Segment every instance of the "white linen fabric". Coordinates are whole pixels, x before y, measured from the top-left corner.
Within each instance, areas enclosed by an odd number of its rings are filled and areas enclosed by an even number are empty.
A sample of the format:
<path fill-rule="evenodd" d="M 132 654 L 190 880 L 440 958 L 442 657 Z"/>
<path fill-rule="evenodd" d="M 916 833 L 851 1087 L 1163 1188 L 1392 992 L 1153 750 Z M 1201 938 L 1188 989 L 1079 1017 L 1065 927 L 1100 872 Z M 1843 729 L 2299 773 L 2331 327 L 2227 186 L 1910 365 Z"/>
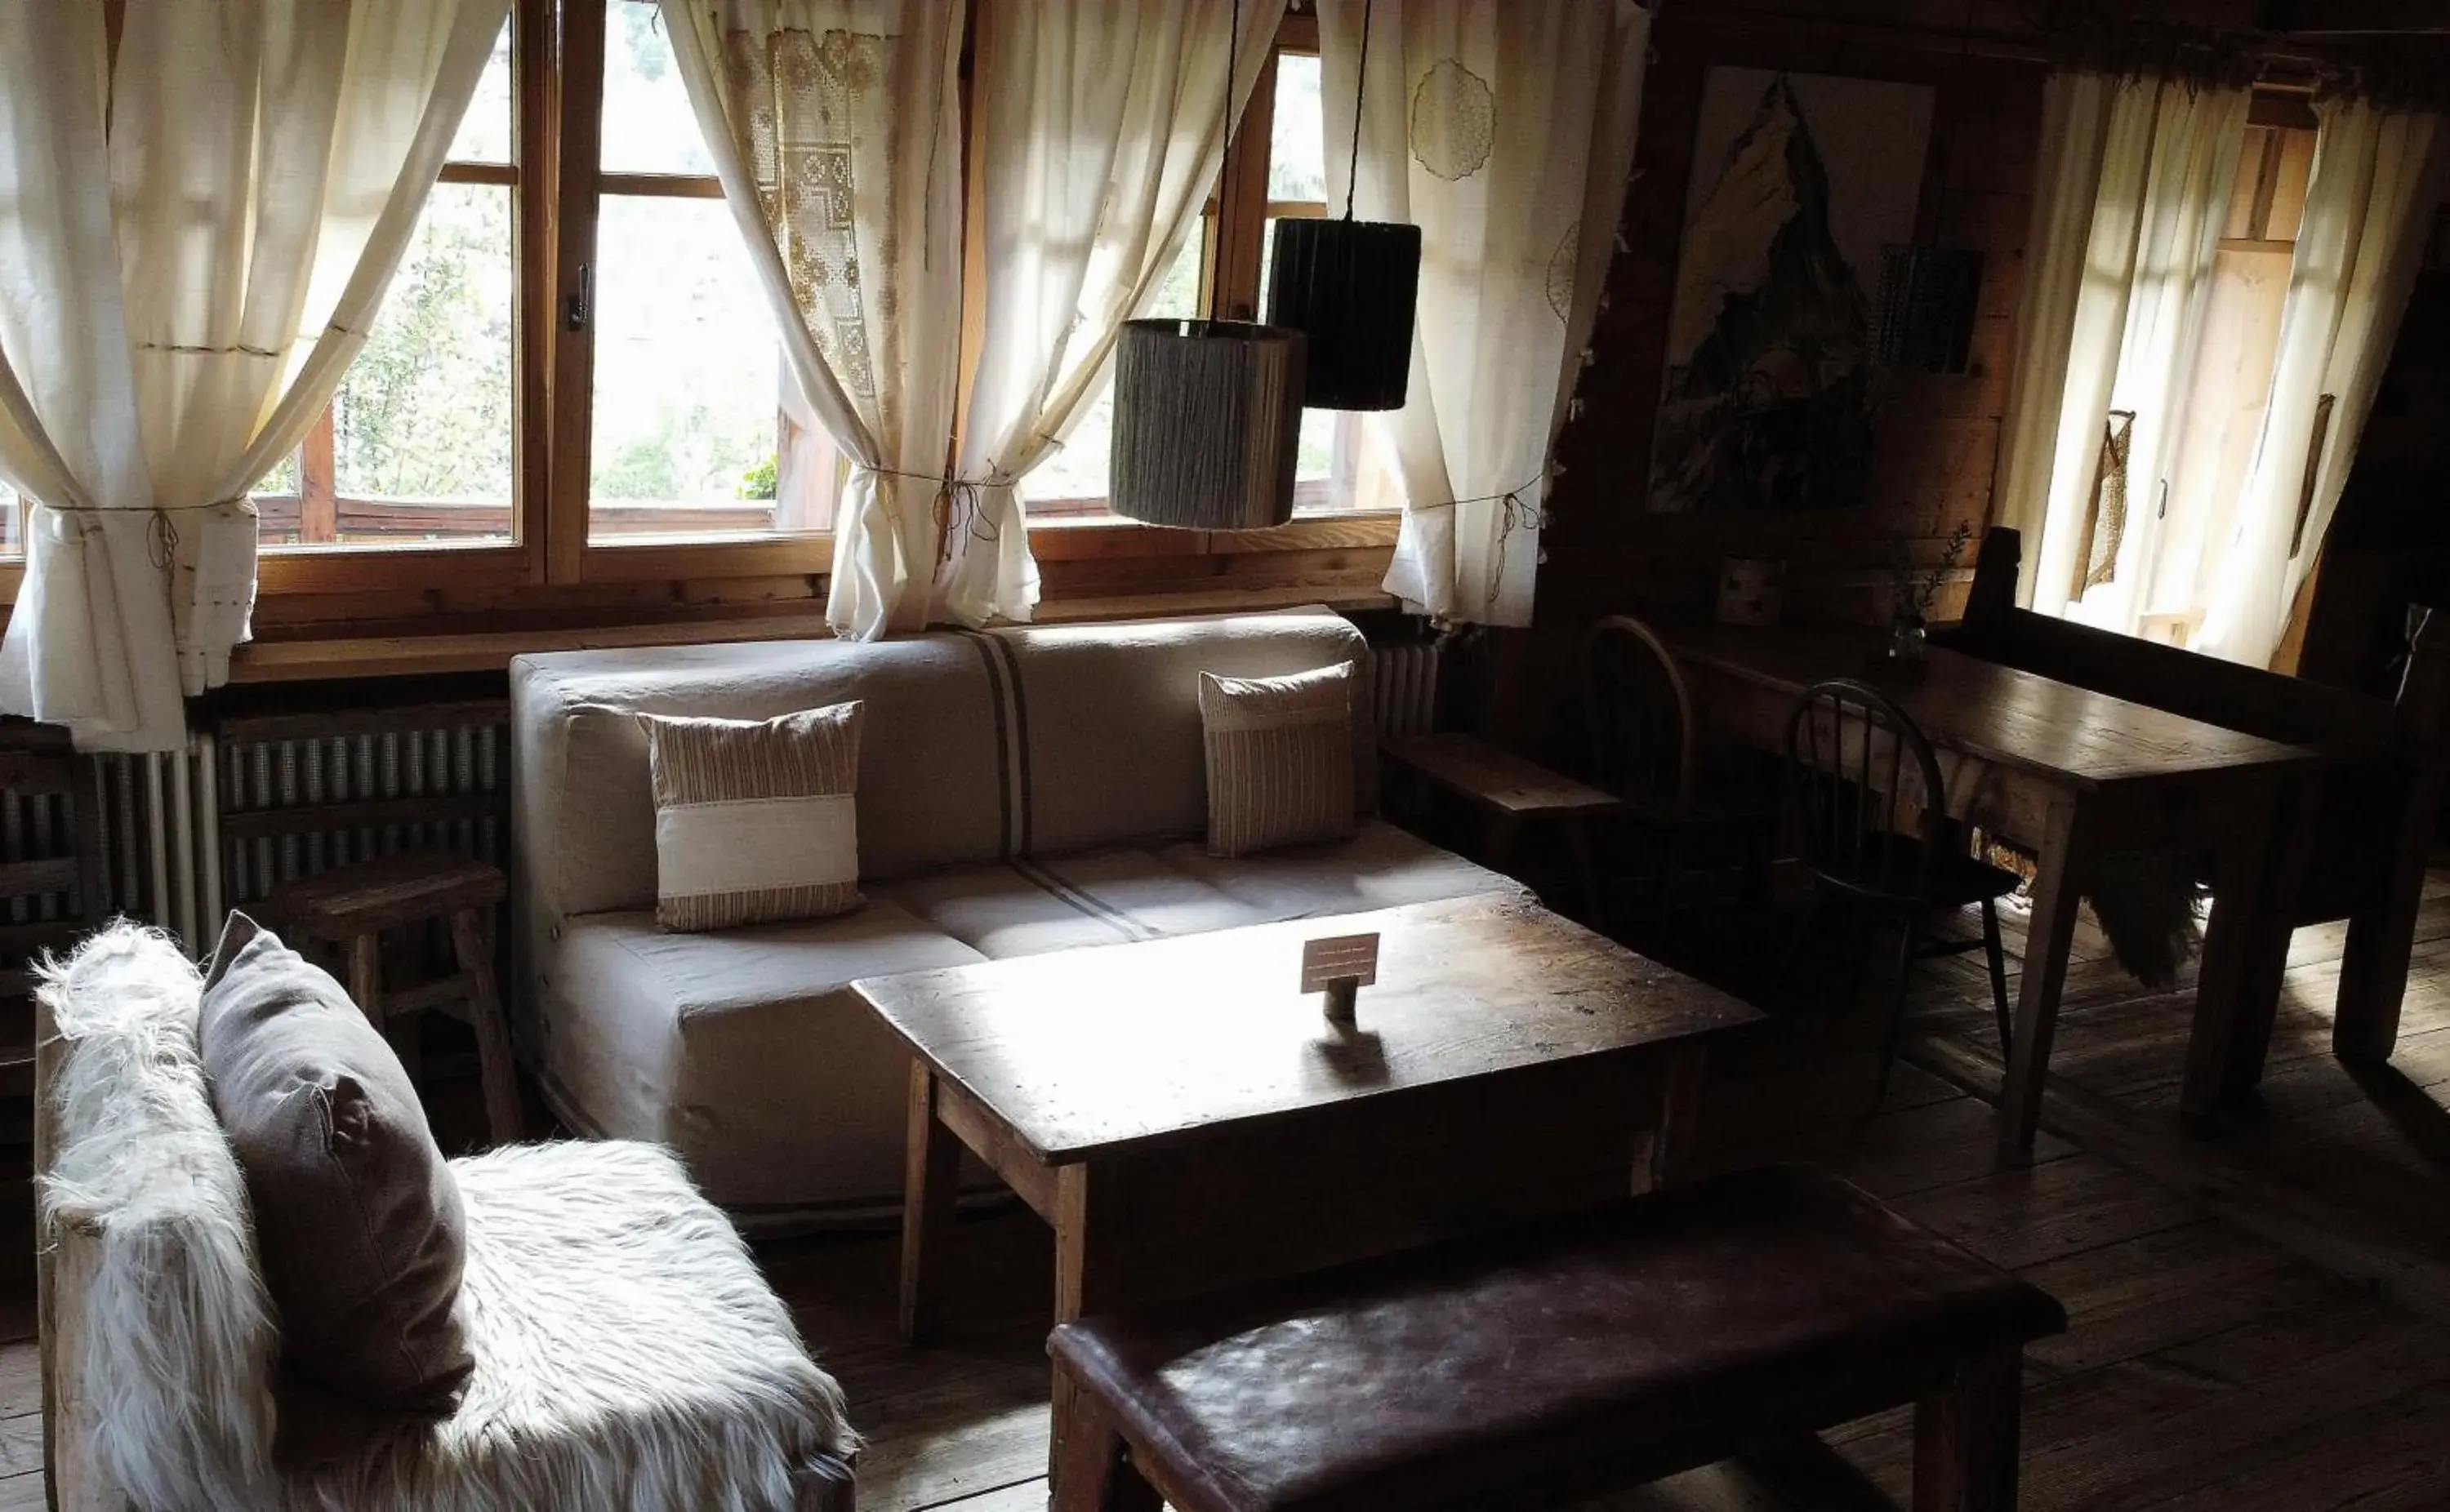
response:
<path fill-rule="evenodd" d="M 2244 142 L 2249 91 L 2159 78 L 2061 71 L 2045 84 L 2043 191 L 2036 197 L 2027 260 L 2032 272 L 2019 301 L 2019 343 L 1998 478 L 1999 519 L 2021 530 L 2029 545 L 2018 598 L 2030 608 L 2131 632 L 2143 609 L 2138 588 L 2155 548 L 2155 500 L 2165 486 L 2184 416 L 2191 365 Z M 2078 596 L 2073 580 L 2109 418 L 2112 411 L 2133 416 L 2128 452 L 2128 524 L 2110 580 Z"/>
<path fill-rule="evenodd" d="M 2450 152 L 2441 114 L 2336 99 L 2316 103 L 2319 131 L 2301 228 L 2294 247 L 2271 387 L 2254 460 L 2217 570 L 2204 574 L 2211 588 L 2197 649 L 2251 666 L 2266 666 L 2285 634 L 2299 592 L 2325 537 L 2411 290 Z M 2319 402 L 2327 394 L 2335 400 L 2319 456 L 2309 458 Z M 2310 499 L 2305 496 L 2309 459 L 2313 465 Z"/>
<path fill-rule="evenodd" d="M 24 0 L 0 7 L 0 474 L 31 500 L 27 577 L 0 649 L 0 709 L 67 726 L 83 749 L 162 750 L 185 744 L 182 700 L 227 680 L 230 649 L 248 638 L 258 533 L 246 490 L 299 442 L 355 359 L 505 19 L 506 0 L 440 0 L 411 6 L 369 0 L 129 0 L 114 61 L 100 8 L 81 0 Z"/>
<path fill-rule="evenodd" d="M 977 161 L 984 223 L 983 328 L 957 466 L 963 487 L 935 586 L 932 618 L 971 625 L 1031 618 L 1040 580 L 1016 483 L 1049 456 L 1100 390 L 1122 322 L 1149 300 L 1196 223 L 1221 160 L 1231 0 L 996 0 L 978 9 L 975 107 L 983 116 Z M 1284 9 L 1283 0 L 1245 0 L 1233 97 L 1236 116 L 1260 72 Z"/>
<path fill-rule="evenodd" d="M 1353 207 L 1358 219 L 1416 223 L 1423 229 L 1424 258 L 1407 407 L 1368 422 L 1390 437 L 1408 508 L 1385 587 L 1415 610 L 1448 618 L 1518 627 L 1530 622 L 1539 544 L 1539 510 L 1548 492 L 1550 449 L 1566 417 L 1596 318 L 1633 159 L 1650 16 L 1629 0 L 1563 0 L 1534 6 L 1475 0 L 1415 0 L 1375 8 Z M 1362 28 L 1365 0 L 1319 0 L 1322 81 L 1331 204 L 1346 195 Z"/>
<path fill-rule="evenodd" d="M 952 432 L 961 322 L 962 143 L 956 81 L 962 29 L 958 0 L 661 0 L 681 73 L 720 179 L 776 316 L 788 364 L 812 414 L 854 463 L 838 511 L 826 617 L 838 635 L 864 640 L 924 626 L 940 533 L 936 508 Z"/>

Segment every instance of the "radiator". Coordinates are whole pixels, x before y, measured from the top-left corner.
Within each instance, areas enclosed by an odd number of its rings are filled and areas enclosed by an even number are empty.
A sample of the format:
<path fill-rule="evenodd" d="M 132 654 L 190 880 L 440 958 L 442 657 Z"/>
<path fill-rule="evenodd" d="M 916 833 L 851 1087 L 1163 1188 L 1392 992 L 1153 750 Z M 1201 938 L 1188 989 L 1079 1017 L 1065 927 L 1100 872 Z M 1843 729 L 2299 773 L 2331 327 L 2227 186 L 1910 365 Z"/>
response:
<path fill-rule="evenodd" d="M 249 722 L 234 722 L 231 735 L 194 731 L 185 749 L 164 754 L 102 756 L 106 872 L 111 909 L 165 928 L 198 956 L 210 949 L 225 909 L 243 907 L 288 882 L 342 864 L 415 849 L 442 849 L 508 866 L 509 730 L 501 721 L 452 719 L 445 705 L 434 726 L 329 734 L 248 735 Z"/>
<path fill-rule="evenodd" d="M 1373 645 L 1374 720 L 1381 736 L 1427 733 L 1436 728 L 1443 645 L 1439 640 L 1416 640 Z"/>

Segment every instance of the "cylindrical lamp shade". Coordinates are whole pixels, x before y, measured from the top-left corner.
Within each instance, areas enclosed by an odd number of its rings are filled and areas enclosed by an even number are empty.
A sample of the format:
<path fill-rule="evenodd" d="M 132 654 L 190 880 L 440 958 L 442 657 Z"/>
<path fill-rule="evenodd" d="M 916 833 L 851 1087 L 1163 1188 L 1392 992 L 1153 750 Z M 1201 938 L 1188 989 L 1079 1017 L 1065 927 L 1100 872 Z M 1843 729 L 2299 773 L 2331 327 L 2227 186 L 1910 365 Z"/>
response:
<path fill-rule="evenodd" d="M 1311 409 L 1392 411 L 1405 405 L 1423 245 L 1418 225 L 1288 218 L 1275 222 L 1271 261 L 1268 318 L 1271 324 L 1304 331 L 1310 342 L 1304 404 Z"/>
<path fill-rule="evenodd" d="M 1279 525 L 1291 518 L 1301 415 L 1304 342 L 1300 332 L 1240 321 L 1140 320 L 1125 322 L 1118 344 L 1109 502 L 1117 514 L 1156 525 L 1206 530 L 1251 530 Z"/>

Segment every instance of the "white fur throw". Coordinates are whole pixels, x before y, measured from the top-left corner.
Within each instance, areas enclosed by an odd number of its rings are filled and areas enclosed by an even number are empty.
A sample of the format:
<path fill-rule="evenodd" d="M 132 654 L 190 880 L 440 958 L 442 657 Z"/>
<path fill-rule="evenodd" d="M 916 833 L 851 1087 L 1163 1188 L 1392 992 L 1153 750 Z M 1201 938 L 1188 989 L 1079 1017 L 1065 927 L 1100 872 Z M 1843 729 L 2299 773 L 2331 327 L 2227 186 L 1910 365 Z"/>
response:
<path fill-rule="evenodd" d="M 81 1304 L 89 1332 L 81 1368 L 109 1406 L 97 1429 L 99 1460 L 142 1512 L 258 1507 L 342 1512 L 821 1512 L 849 1503 L 846 1460 L 857 1445 L 836 1384 L 811 1362 L 789 1318 L 726 1218 L 701 1197 L 668 1152 L 637 1143 L 573 1142 L 510 1148 L 453 1162 L 468 1211 L 469 1250 L 461 1304 L 476 1368 L 457 1413 L 416 1441 L 313 1475 L 281 1479 L 269 1468 L 271 1319 L 254 1270 L 243 1184 L 212 1116 L 194 1050 L 197 975 L 161 937 L 117 925 L 49 974 L 42 992 L 70 1050 L 56 1080 L 62 1132 L 44 1194 L 46 1219 L 98 1231 L 104 1251 L 97 1280 Z"/>
<path fill-rule="evenodd" d="M 67 963 L 46 967 L 38 991 L 58 1034 L 70 1043 L 49 1092 L 58 1115 L 58 1139 L 40 1189 L 47 1243 L 58 1244 L 65 1231 L 97 1250 L 95 1270 L 81 1298 L 60 1296 L 58 1306 L 78 1306 L 83 1349 L 56 1366 L 88 1383 L 78 1399 L 100 1407 L 90 1426 L 97 1464 L 144 1512 L 264 1506 L 273 1420 L 268 1386 L 276 1334 L 255 1264 L 244 1182 L 210 1106 L 197 1053 L 198 973 L 165 936 L 122 923 L 87 941 Z"/>

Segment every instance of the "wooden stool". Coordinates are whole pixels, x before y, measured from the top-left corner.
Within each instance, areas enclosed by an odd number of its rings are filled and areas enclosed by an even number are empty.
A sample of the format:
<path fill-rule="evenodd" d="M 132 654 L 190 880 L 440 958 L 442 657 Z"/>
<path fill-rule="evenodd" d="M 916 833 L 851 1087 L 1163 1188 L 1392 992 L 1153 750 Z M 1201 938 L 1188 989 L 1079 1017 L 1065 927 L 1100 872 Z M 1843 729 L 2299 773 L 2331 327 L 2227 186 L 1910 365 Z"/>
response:
<path fill-rule="evenodd" d="M 1559 827 L 1574 863 L 1587 918 L 1597 926 L 1602 902 L 1600 874 L 1589 826 L 1600 818 L 1619 812 L 1625 806 L 1613 795 L 1560 774 L 1467 733 L 1437 733 L 1386 738 L 1379 748 L 1388 761 L 1413 773 L 1418 781 L 1454 794 L 1481 810 L 1486 818 L 1484 863 L 1491 869 L 1512 876 L 1522 832 L 1528 824 L 1552 824 Z"/>
<path fill-rule="evenodd" d="M 2065 1329 L 2066 1313 L 2051 1296 L 1903 1219 L 1840 1180 L 1797 1167 L 1720 1177 L 1557 1222 L 1210 1299 L 1082 1320 L 1055 1329 L 1055 1512 L 1154 1512 L 1160 1497 L 1179 1512 L 1347 1512 L 1560 1505 L 1915 1402 L 1916 1512 L 2008 1512 L 2016 1501 L 2021 1351 L 2027 1341 Z"/>
<path fill-rule="evenodd" d="M 496 982 L 479 929 L 478 910 L 501 901 L 508 892 L 502 872 L 486 863 L 432 852 L 407 854 L 329 870 L 283 888 L 265 900 L 262 910 L 299 937 L 295 943 L 325 942 L 346 951 L 350 995 L 391 1041 L 414 1078 L 418 1071 L 417 1014 L 431 1009 L 449 1011 L 473 1026 L 491 1138 L 499 1145 L 521 1138 L 522 1118 L 511 1048 Z M 382 931 L 448 917 L 457 973 L 386 993 L 380 981 L 379 941 Z"/>

